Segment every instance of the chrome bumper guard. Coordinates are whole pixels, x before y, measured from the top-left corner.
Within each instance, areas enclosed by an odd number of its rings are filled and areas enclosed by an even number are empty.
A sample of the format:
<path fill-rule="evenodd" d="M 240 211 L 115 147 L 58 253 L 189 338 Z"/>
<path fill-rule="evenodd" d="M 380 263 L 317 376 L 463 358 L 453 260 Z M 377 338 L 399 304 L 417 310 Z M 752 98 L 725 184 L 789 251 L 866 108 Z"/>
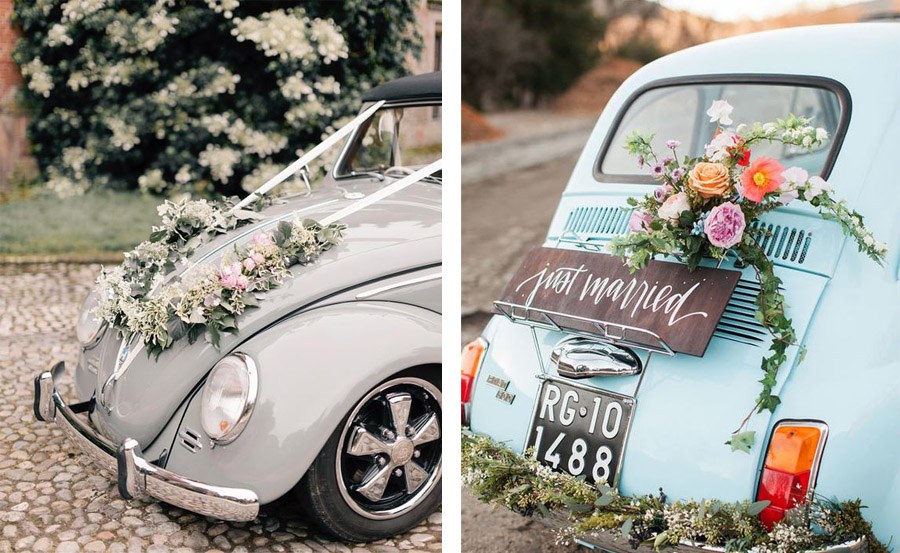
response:
<path fill-rule="evenodd" d="M 89 402 L 68 406 L 55 389 L 54 375 L 59 376 L 64 372 L 64 362 L 59 362 L 49 371 L 41 373 L 35 380 L 34 412 L 37 419 L 44 422 L 56 422 L 70 440 L 94 463 L 112 474 L 117 475 L 119 493 L 126 499 L 148 496 L 199 514 L 230 521 L 249 521 L 258 517 L 259 503 L 257 495 L 252 490 L 211 485 L 189 479 L 155 465 L 146 460 L 137 441 L 129 438 L 118 446 L 101 435 L 77 415 L 88 410 Z"/>

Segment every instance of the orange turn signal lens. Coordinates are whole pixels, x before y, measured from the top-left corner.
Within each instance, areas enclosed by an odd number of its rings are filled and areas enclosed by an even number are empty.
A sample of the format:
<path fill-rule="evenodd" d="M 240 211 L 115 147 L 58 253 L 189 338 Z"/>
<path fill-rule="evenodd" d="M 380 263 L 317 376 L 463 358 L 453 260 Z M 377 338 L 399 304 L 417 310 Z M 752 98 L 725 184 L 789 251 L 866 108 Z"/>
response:
<path fill-rule="evenodd" d="M 773 431 L 760 479 L 756 497 L 757 501 L 766 500 L 770 502 L 759 515 L 764 526 L 769 529 L 782 519 L 787 511 L 804 502 L 810 489 L 815 483 L 815 476 L 827 429 L 824 423 L 814 422 L 786 421 L 778 424 Z"/>
<path fill-rule="evenodd" d="M 821 437 L 821 431 L 818 427 L 782 425 L 776 428 L 773 433 L 764 467 L 794 474 L 810 470 L 813 466 Z"/>
<path fill-rule="evenodd" d="M 476 375 L 481 363 L 487 344 L 485 340 L 479 337 L 468 344 L 463 348 L 461 362 L 461 402 L 464 404 L 469 403 Z"/>

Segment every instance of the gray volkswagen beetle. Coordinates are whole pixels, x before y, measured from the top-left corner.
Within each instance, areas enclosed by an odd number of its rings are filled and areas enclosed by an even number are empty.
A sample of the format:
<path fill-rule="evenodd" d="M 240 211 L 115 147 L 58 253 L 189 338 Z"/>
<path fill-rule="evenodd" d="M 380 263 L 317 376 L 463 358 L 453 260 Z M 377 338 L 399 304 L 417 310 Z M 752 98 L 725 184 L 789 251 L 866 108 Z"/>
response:
<path fill-rule="evenodd" d="M 120 494 L 127 499 L 145 495 L 208 516 L 232 521 L 253 520 L 261 507 L 292 491 L 320 529 L 347 541 L 367 541 L 407 531 L 436 509 L 441 499 L 441 175 L 440 171 L 342 218 L 348 239 L 326 252 L 313 265 L 292 267 L 293 276 L 267 294 L 266 302 L 240 316 L 240 333 L 223 335 L 218 348 L 203 341 L 179 341 L 156 358 L 147 354 L 137 337 L 128 338 L 95 318 L 96 289 L 87 299 L 76 328 L 82 351 L 74 370 L 75 398 L 63 398 L 55 384 L 68 369 L 61 361 L 35 379 L 35 416 L 55 425 L 95 463 L 117 477 Z M 441 77 L 436 73 L 392 81 L 366 92 L 363 109 L 384 102 L 373 115 L 352 131 L 322 186 L 262 210 L 260 221 L 228 232 L 199 247 L 171 276 L 177 278 L 197 267 L 213 264 L 259 230 L 270 229 L 287 217 L 322 218 L 339 212 L 440 158 Z"/>

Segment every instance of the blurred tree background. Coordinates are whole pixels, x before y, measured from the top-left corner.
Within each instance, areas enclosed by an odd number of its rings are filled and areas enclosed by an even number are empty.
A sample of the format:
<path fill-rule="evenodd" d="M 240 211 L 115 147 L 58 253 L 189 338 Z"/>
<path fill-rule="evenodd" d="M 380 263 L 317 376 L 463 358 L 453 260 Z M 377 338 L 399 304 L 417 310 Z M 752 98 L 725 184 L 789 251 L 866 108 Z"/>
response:
<path fill-rule="evenodd" d="M 565 90 L 581 75 L 596 64 L 600 55 L 598 45 L 604 36 L 606 21 L 595 14 L 590 0 L 465 0 L 462 4 L 462 100 L 480 109 L 495 109 L 499 107 L 534 107 L 549 97 Z"/>
<path fill-rule="evenodd" d="M 233 194 L 253 189 L 358 111 L 361 92 L 381 82 L 405 74 L 408 58 L 419 51 L 420 39 L 415 30 L 416 0 L 324 0 L 245 2 L 229 0 L 135 2 L 128 0 L 18 0 L 14 7 L 14 20 L 23 32 L 13 55 L 25 78 L 20 100 L 31 116 L 27 133 L 44 182 L 60 196 L 78 195 L 89 189 L 136 189 L 156 194 L 193 193 Z"/>

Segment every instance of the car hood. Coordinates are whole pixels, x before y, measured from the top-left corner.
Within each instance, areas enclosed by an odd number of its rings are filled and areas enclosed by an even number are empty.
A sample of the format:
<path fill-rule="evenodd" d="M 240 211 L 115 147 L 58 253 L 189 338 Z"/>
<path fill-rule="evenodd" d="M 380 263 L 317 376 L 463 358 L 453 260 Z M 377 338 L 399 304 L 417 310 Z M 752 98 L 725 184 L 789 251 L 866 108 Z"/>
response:
<path fill-rule="evenodd" d="M 92 415 L 93 422 L 112 440 L 134 438 L 145 447 L 151 444 L 177 409 L 217 361 L 255 334 L 280 320 L 308 307 L 339 301 L 341 292 L 400 273 L 441 264 L 441 186 L 420 181 L 387 198 L 353 213 L 341 221 L 348 226 L 343 242 L 325 253 L 312 265 L 291 267 L 292 277 L 268 293 L 258 308 L 249 309 L 238 319 L 239 333 L 223 335 L 218 350 L 202 337 L 192 345 L 183 338 L 156 359 L 149 357 L 136 336 L 125 345 L 118 332 L 108 331 L 96 348 L 85 354 L 94 356 L 92 363 L 97 369 L 96 396 L 114 373 L 120 374 Z M 262 220 L 218 237 L 201 247 L 167 278 L 176 279 L 200 267 L 218 263 L 223 255 L 248 240 L 258 231 L 270 229 L 280 221 L 296 217 L 320 220 L 343 209 L 389 183 L 367 181 L 342 187 L 330 186 L 265 209 Z"/>

